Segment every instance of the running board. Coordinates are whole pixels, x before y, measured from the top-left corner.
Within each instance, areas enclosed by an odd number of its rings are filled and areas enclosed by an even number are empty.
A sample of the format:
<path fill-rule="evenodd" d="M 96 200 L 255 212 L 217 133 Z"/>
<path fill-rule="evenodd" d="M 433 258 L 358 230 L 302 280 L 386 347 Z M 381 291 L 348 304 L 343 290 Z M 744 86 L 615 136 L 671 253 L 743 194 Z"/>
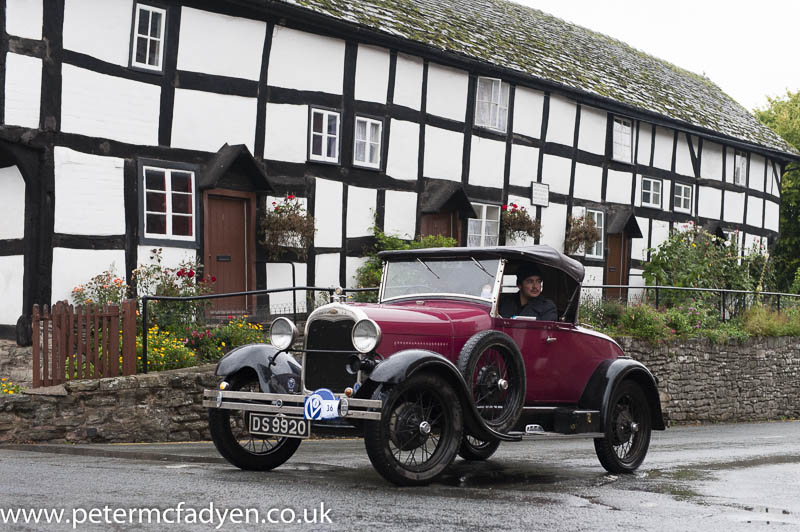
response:
<path fill-rule="evenodd" d="M 545 431 L 541 425 L 531 424 L 525 427 L 525 431 L 514 431 L 507 433 L 511 436 L 516 436 L 523 440 L 563 439 L 603 438 L 605 434 L 598 432 L 568 433 L 553 432 L 551 431 Z"/>

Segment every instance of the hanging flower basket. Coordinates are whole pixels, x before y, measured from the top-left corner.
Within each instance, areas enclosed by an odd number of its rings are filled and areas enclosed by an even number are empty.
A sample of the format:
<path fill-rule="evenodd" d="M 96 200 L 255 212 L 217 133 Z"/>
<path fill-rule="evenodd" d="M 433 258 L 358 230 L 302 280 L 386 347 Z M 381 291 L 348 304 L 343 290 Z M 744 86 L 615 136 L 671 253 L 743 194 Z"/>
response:
<path fill-rule="evenodd" d="M 288 195 L 285 199 L 279 202 L 272 202 L 265 211 L 260 220 L 260 242 L 265 250 L 268 261 L 275 261 L 284 257 L 287 251 L 291 250 L 299 261 L 307 260 L 308 250 L 312 244 L 315 231 L 314 219 L 294 195 Z"/>
<path fill-rule="evenodd" d="M 526 236 L 536 239 L 541 236 L 541 224 L 540 220 L 531 218 L 525 207 L 521 207 L 514 203 L 502 206 L 501 229 L 507 240 L 524 238 Z"/>
<path fill-rule="evenodd" d="M 582 247 L 586 249 L 601 239 L 601 235 L 593 219 L 585 217 L 570 217 L 569 223 L 569 227 L 565 236 L 564 249 L 565 254 L 574 254 Z"/>

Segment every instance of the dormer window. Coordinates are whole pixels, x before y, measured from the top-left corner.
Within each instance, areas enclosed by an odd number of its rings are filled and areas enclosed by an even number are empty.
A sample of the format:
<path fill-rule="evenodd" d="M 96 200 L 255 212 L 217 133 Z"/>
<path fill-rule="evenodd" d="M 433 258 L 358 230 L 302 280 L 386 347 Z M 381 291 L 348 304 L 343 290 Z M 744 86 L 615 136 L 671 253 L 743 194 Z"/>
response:
<path fill-rule="evenodd" d="M 475 125 L 503 132 L 505 132 L 507 128 L 508 105 L 509 99 L 509 84 L 503 83 L 500 79 L 479 77 L 477 87 L 476 107 L 475 116 Z"/>
<path fill-rule="evenodd" d="M 131 54 L 131 66 L 160 72 L 163 68 L 163 49 L 165 29 L 166 10 L 143 4 L 136 4 L 133 32 L 133 38 Z"/>

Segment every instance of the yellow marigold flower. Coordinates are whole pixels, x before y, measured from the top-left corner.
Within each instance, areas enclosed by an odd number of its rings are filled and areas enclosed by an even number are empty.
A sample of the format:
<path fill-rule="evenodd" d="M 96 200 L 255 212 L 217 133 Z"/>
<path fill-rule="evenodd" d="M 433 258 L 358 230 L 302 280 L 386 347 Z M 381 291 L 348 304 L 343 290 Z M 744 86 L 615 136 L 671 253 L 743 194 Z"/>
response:
<path fill-rule="evenodd" d="M 4 382 L 7 381 L 7 378 L 0 378 L 0 381 Z"/>
<path fill-rule="evenodd" d="M 224 346 L 222 347 L 226 346 L 226 344 L 223 340 L 223 342 L 221 342 L 221 346 Z"/>

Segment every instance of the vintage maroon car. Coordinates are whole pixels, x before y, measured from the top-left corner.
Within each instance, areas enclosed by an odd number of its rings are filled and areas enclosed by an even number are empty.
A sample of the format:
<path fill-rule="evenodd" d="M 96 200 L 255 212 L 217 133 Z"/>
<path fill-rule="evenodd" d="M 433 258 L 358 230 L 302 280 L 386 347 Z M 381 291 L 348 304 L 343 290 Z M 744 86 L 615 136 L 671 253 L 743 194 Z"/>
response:
<path fill-rule="evenodd" d="M 292 348 L 299 335 L 294 323 L 283 317 L 272 322 L 270 344 L 249 345 L 231 351 L 219 363 L 216 373 L 224 378 L 217 390 L 206 390 L 204 405 L 209 407 L 210 430 L 217 449 L 232 464 L 244 469 L 269 470 L 287 461 L 317 423 L 347 423 L 362 431 L 368 456 L 378 472 L 391 482 L 403 485 L 425 484 L 442 474 L 458 454 L 468 460 L 485 460 L 503 443 L 555 433 L 592 436 L 599 462 L 611 473 L 633 472 L 645 458 L 652 430 L 665 429 L 655 379 L 643 365 L 624 355 L 618 344 L 605 335 L 576 325 L 584 266 L 548 246 L 523 247 L 447 248 L 383 252 L 384 270 L 377 304 L 334 302 L 312 311 L 306 323 L 303 348 Z M 501 316 L 497 310 L 503 298 L 516 296 L 516 272 L 535 263 L 543 279 L 543 295 L 556 303 L 558 321 L 538 321 L 534 318 Z"/>

